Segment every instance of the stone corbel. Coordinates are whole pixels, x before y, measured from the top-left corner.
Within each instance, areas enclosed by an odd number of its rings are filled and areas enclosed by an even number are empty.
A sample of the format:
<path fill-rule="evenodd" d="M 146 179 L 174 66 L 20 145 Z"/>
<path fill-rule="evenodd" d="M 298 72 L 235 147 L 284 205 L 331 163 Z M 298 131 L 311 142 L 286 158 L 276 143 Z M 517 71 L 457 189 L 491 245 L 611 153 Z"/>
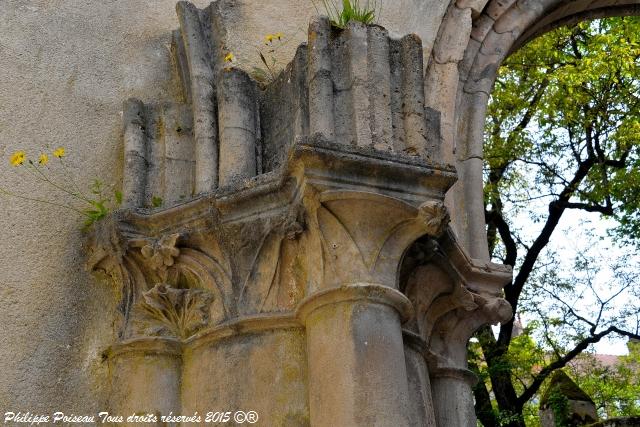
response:
<path fill-rule="evenodd" d="M 438 425 L 462 425 L 474 417 L 471 387 L 476 381 L 475 375 L 467 369 L 467 344 L 474 332 L 484 325 L 508 321 L 512 314 L 510 305 L 501 296 L 501 288 L 511 280 L 511 270 L 506 266 L 470 259 L 457 243 L 452 233 L 448 231 L 439 239 L 428 239 L 422 243 L 422 264 L 416 267 L 409 277 L 405 291 L 414 304 L 416 315 L 413 321 L 406 324 L 424 341 L 424 358 L 428 366 L 430 379 L 422 386 L 430 389 L 433 402 L 433 413 Z"/>

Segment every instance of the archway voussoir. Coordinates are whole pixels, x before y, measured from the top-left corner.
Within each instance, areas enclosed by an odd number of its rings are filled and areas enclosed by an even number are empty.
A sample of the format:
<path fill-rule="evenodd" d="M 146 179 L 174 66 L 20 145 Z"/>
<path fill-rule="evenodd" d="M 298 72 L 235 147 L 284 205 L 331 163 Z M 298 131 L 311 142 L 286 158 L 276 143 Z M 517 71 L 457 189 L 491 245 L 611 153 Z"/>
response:
<path fill-rule="evenodd" d="M 458 8 L 463 9 L 468 8 L 472 10 L 472 15 L 474 18 L 480 15 L 488 2 L 488 0 L 457 0 L 456 5 Z"/>
<path fill-rule="evenodd" d="M 519 0 L 513 7 L 506 11 L 496 23 L 493 28 L 498 33 L 502 33 L 511 32 L 517 37 L 527 28 L 534 19 L 542 13 L 543 8 L 539 1 L 524 0 Z"/>
<path fill-rule="evenodd" d="M 449 10 L 442 24 L 441 31 L 438 41 L 434 47 L 433 52 L 435 61 L 441 64 L 453 62 L 459 62 L 463 57 L 469 38 L 472 26 L 471 9 L 463 9 L 453 6 Z"/>
<path fill-rule="evenodd" d="M 466 50 L 462 61 L 458 64 L 459 76 L 460 80 L 463 82 L 467 80 L 481 46 L 481 42 L 476 40 L 470 39 L 469 43 Z"/>
<path fill-rule="evenodd" d="M 483 13 L 483 14 L 473 21 L 471 33 L 471 39 L 481 42 L 483 41 L 487 34 L 492 28 L 496 21 L 488 15 Z"/>
<path fill-rule="evenodd" d="M 497 20 L 514 4 L 516 0 L 494 0 L 488 4 L 487 8 L 485 13 L 489 16 L 495 20 Z"/>

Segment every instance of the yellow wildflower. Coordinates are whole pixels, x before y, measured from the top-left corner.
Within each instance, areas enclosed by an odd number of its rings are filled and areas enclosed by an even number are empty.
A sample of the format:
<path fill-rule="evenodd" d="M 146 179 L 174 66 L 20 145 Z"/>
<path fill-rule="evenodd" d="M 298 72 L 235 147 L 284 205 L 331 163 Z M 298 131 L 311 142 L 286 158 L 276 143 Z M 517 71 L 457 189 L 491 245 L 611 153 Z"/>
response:
<path fill-rule="evenodd" d="M 227 62 L 232 62 L 235 58 L 233 54 L 234 53 L 228 52 L 224 58 L 224 61 Z"/>
<path fill-rule="evenodd" d="M 26 153 L 23 151 L 16 151 L 10 158 L 10 164 L 13 166 L 18 166 L 23 164 L 26 159 Z"/>
<path fill-rule="evenodd" d="M 279 33 L 275 33 L 273 36 L 279 40 L 281 40 L 284 36 L 285 35 L 281 32 L 277 32 Z"/>
<path fill-rule="evenodd" d="M 266 44 L 268 44 L 272 42 L 275 37 L 273 34 L 269 34 L 265 36 L 265 40 Z"/>
<path fill-rule="evenodd" d="M 62 147 L 58 147 L 53 153 L 54 156 L 58 158 L 61 158 L 65 156 L 65 149 Z"/>
<path fill-rule="evenodd" d="M 38 162 L 41 165 L 45 165 L 48 163 L 49 159 L 48 155 L 43 153 L 43 154 L 40 155 Z"/>

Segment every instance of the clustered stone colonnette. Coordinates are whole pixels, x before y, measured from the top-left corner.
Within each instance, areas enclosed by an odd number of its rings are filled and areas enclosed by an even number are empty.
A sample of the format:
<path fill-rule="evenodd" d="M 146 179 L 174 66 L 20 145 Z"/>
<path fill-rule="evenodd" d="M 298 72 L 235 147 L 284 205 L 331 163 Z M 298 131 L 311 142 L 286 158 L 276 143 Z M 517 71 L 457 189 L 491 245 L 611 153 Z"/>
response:
<path fill-rule="evenodd" d="M 511 308 L 499 295 L 512 276 L 509 268 L 488 262 L 482 217 L 482 129 L 488 96 L 500 61 L 521 41 L 590 5 L 559 6 L 552 1 L 458 1 L 449 6 L 432 49 L 427 52 L 416 35 L 393 39 L 382 26 L 351 23 L 344 29 L 333 28 L 327 18 L 316 18 L 309 26 L 308 43 L 299 46 L 293 60 L 275 81 L 262 88 L 243 70 L 224 66 L 226 27 L 217 1 L 203 10 L 183 1 L 176 6 L 181 28 L 173 33 L 172 53 L 182 91 L 180 99 L 145 104 L 132 98 L 124 104 L 125 170 L 123 188 L 127 207 L 95 229 L 91 238 L 89 267 L 107 272 L 122 291 L 120 339 L 106 352 L 112 373 L 112 406 L 115 411 L 202 412 L 213 406 L 251 407 L 272 425 L 472 426 L 475 420 L 471 387 L 476 379 L 466 366 L 466 345 L 472 333 L 481 325 L 510 320 Z M 451 192 L 455 234 L 443 201 L 460 174 L 461 180 Z M 151 208 L 156 197 L 165 201 L 162 209 Z"/>

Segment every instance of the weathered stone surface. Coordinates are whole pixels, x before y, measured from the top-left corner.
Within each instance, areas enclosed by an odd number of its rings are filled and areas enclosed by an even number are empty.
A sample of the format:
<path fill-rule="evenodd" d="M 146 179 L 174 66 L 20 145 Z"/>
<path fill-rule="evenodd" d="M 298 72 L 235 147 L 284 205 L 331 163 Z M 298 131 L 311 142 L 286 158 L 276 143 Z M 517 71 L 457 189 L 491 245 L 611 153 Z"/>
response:
<path fill-rule="evenodd" d="M 460 196 L 467 210 L 460 212 L 460 216 L 458 220 L 464 223 L 464 227 L 468 229 L 475 230 L 476 232 L 467 236 L 464 242 L 469 251 L 475 258 L 484 259 L 488 259 L 488 249 L 485 241 L 486 235 L 480 234 L 477 230 L 483 229 L 485 225 L 483 216 L 471 213 L 473 209 L 477 209 L 484 206 L 484 199 L 481 192 L 477 191 L 482 187 L 482 181 L 477 179 L 483 173 L 483 158 L 471 157 L 458 162 L 460 172 L 462 188 L 464 190 Z"/>
<path fill-rule="evenodd" d="M 436 240 L 422 240 L 412 247 L 406 258 L 409 263 L 414 259 L 422 259 L 409 275 L 405 291 L 416 307 L 415 317 L 406 325 L 424 342 L 426 360 L 431 379 L 431 392 L 435 425 L 466 425 L 474 419 L 473 398 L 470 387 L 477 379 L 467 368 L 467 341 L 481 324 L 502 322 L 511 318 L 511 309 L 508 303 L 499 297 L 500 289 L 510 278 L 510 269 L 494 264 L 470 260 L 452 240 L 442 241 L 442 246 Z"/>
<path fill-rule="evenodd" d="M 527 0 L 518 0 L 514 6 L 502 14 L 500 18 L 494 26 L 494 30 L 498 33 L 512 32 L 517 37 L 527 28 L 534 17 L 540 15 L 544 9 L 543 5 L 539 1 Z"/>
<path fill-rule="evenodd" d="M 456 6 L 461 9 L 470 8 L 472 11 L 472 15 L 474 18 L 480 15 L 488 1 L 489 0 L 456 0 Z"/>
<path fill-rule="evenodd" d="M 154 196 L 162 197 L 164 206 L 170 206 L 191 198 L 195 192 L 196 167 L 195 154 L 196 148 L 192 128 L 192 113 L 186 105 L 170 105 L 162 109 L 162 128 L 158 137 L 163 140 L 160 144 L 164 147 L 163 176 L 163 192 Z"/>
<path fill-rule="evenodd" d="M 321 102 L 300 111 L 311 115 L 302 129 L 319 129 L 315 134 L 264 146 L 281 152 L 269 156 L 281 159 L 251 181 L 234 178 L 259 173 L 254 155 L 263 156 L 265 151 L 255 151 L 258 119 L 262 130 L 273 115 L 257 115 L 270 110 L 269 103 L 282 100 L 276 91 L 286 87 L 281 80 L 272 83 L 273 91 L 259 101 L 251 82 L 242 71 L 222 70 L 216 93 L 219 114 L 220 182 L 224 186 L 188 203 L 153 212 L 125 211 L 93 230 L 89 268 L 106 272 L 121 291 L 122 339 L 109 354 L 118 370 L 113 379 L 120 382 L 136 359 L 126 355 L 138 347 L 147 348 L 152 336 L 171 337 L 157 345 L 174 345 L 184 364 L 158 371 L 162 378 L 181 379 L 181 393 L 170 382 L 163 403 L 133 401 L 142 408 L 154 404 L 162 414 L 179 401 L 182 407 L 198 410 L 227 401 L 244 402 L 235 388 L 213 389 L 207 377 L 225 377 L 223 384 L 239 381 L 229 362 L 210 363 L 246 344 L 253 354 L 267 348 L 276 328 L 284 343 L 294 343 L 297 332 L 306 336 L 306 353 L 295 352 L 281 359 L 292 364 L 294 383 L 304 394 L 292 395 L 284 390 L 285 381 L 273 385 L 281 396 L 277 404 L 257 404 L 270 420 L 294 419 L 310 425 L 459 425 L 474 419 L 470 383 L 453 380 L 447 372 L 458 372 L 467 379 L 464 354 L 469 337 L 482 324 L 509 319 L 510 307 L 497 296 L 511 272 L 487 265 L 480 267 L 460 249 L 448 227 L 450 218 L 442 200 L 455 179 L 453 168 L 433 161 L 440 156 L 438 147 L 427 144 L 427 130 L 440 125 L 440 115 L 427 121 L 423 87 L 420 42 L 414 35 L 392 43 L 383 28 L 352 24 L 345 30 L 328 33 L 321 20 L 311 25 L 308 56 L 300 53 L 287 72 L 295 81 L 297 72 L 306 77 L 293 93 L 304 93 L 319 83 L 317 94 L 324 95 L 325 76 L 333 80 L 332 95 L 312 100 L 303 94 L 292 99 L 296 109 L 304 102 Z M 397 279 L 434 263 L 445 270 L 441 278 L 407 286 Z M 417 347 L 439 360 L 430 367 L 423 355 L 407 352 L 402 324 L 412 320 Z M 429 255 L 408 270 L 404 267 L 406 252 L 418 238 L 426 239 Z M 402 118 L 403 139 L 393 142 L 392 122 Z M 142 400 L 147 387 L 128 383 L 127 392 Z M 452 395 L 464 395 L 460 411 L 450 405 Z M 248 372 L 260 368 L 263 358 L 247 360 Z M 248 341 L 244 333 L 266 331 L 259 340 Z M 112 407 L 130 407 L 119 394 Z M 153 359 L 164 366 L 166 355 L 160 351 Z M 323 52 L 330 43 L 337 49 L 329 58 Z M 459 319 L 457 308 L 474 314 Z M 326 128 L 336 116 L 334 133 Z M 266 385 L 261 381 L 252 387 L 257 391 Z M 277 373 L 286 367 L 271 363 Z"/>
<path fill-rule="evenodd" d="M 122 192 L 123 190 L 123 202 L 126 207 L 139 207 L 143 206 L 146 198 L 147 178 L 147 144 L 145 132 L 146 124 L 146 116 L 144 105 L 140 100 L 130 99 L 124 103 L 123 110 L 123 128 L 125 153 L 126 173 L 123 177 Z"/>
<path fill-rule="evenodd" d="M 598 417 L 595 405 L 592 399 L 562 370 L 556 370 L 550 380 L 540 400 L 540 419 L 542 427 L 551 427 L 561 424 L 585 425 L 593 423 L 597 421 Z M 562 398 L 566 399 L 567 405 L 567 410 L 566 414 L 559 415 L 553 408 L 551 403 L 554 398 Z M 559 416 L 565 418 L 557 418 Z"/>
<path fill-rule="evenodd" d="M 461 9 L 452 4 L 447 12 L 441 26 L 437 43 L 434 45 L 433 54 L 435 61 L 441 64 L 457 62 L 463 58 L 465 49 L 468 42 L 472 26 L 471 9 Z"/>
<path fill-rule="evenodd" d="M 400 82 L 404 136 L 404 151 L 411 154 L 439 160 L 439 145 L 428 145 L 427 120 L 425 116 L 425 103 L 423 85 L 424 85 L 423 76 L 422 43 L 418 37 L 410 35 L 400 40 L 400 54 L 402 69 Z"/>
<path fill-rule="evenodd" d="M 193 124 L 196 152 L 195 193 L 201 193 L 213 190 L 218 185 L 218 151 L 216 133 L 216 122 L 214 102 L 214 87 L 215 77 L 213 61 L 220 61 L 218 52 L 213 50 L 211 40 L 211 32 L 206 31 L 207 15 L 188 2 L 182 1 L 177 4 L 176 8 L 181 27 L 181 32 L 189 75 L 190 89 L 194 120 Z"/>
<path fill-rule="evenodd" d="M 239 407 L 256 412 L 259 417 L 257 425 L 266 424 L 280 426 L 309 426 L 308 379 L 307 345 L 305 335 L 301 326 L 289 320 L 273 318 L 255 322 L 248 321 L 232 323 L 227 326 L 212 330 L 185 345 L 183 355 L 181 398 L 183 413 L 196 413 L 205 414 L 217 408 Z"/>
<path fill-rule="evenodd" d="M 441 155 L 444 162 L 453 162 L 455 150 L 454 135 L 455 105 L 456 100 L 455 95 L 458 88 L 459 81 L 458 74 L 458 67 L 456 63 L 441 64 L 432 62 L 427 72 L 425 80 L 426 93 L 425 94 L 425 104 L 430 108 L 440 112 L 441 146 Z"/>
<path fill-rule="evenodd" d="M 307 79 L 309 87 L 309 118 L 311 135 L 319 133 L 329 140 L 333 140 L 335 127 L 333 107 L 334 101 L 331 53 L 330 55 L 331 24 L 327 17 L 314 19 L 309 26 L 309 62 L 308 71 L 309 75 Z"/>
<path fill-rule="evenodd" d="M 260 154 L 258 145 L 259 125 L 257 90 L 255 82 L 242 70 L 231 68 L 221 72 L 217 87 L 219 140 L 219 186 L 229 186 L 257 175 L 257 158 Z"/>
<path fill-rule="evenodd" d="M 488 31 L 494 26 L 495 20 L 488 15 L 484 13 L 473 20 L 472 29 L 470 35 L 471 39 L 479 42 L 483 41 Z"/>
<path fill-rule="evenodd" d="M 139 347 L 172 345 L 184 365 L 167 367 L 156 374 L 183 383 L 180 393 L 170 382 L 163 402 L 133 400 L 141 407 L 155 405 L 162 414 L 175 404 L 201 411 L 225 401 L 246 402 L 234 388 L 214 388 L 207 379 L 222 376 L 223 384 L 236 383 L 240 376 L 229 362 L 210 363 L 246 344 L 254 355 L 269 346 L 269 340 L 280 333 L 281 345 L 295 342 L 296 333 L 306 337 L 306 353 L 295 352 L 286 358 L 302 396 L 282 391 L 287 382 L 277 382 L 278 404 L 257 404 L 271 421 L 292 418 L 315 426 L 462 425 L 473 420 L 470 374 L 466 369 L 466 345 L 472 333 L 483 324 L 508 320 L 511 313 L 509 305 L 499 297 L 502 286 L 510 279 L 510 270 L 470 259 L 458 245 L 449 227 L 450 217 L 442 199 L 457 177 L 451 167 L 433 160 L 440 157 L 439 147 L 427 144 L 428 126 L 442 128 L 442 117 L 425 109 L 420 40 L 412 35 L 391 43 L 384 28 L 356 24 L 327 33 L 326 20 L 311 24 L 308 55 L 302 49 L 285 75 L 299 82 L 291 93 L 281 79 L 271 83 L 260 100 L 250 78 L 240 70 L 221 70 L 216 93 L 220 155 L 220 188 L 173 208 L 150 211 L 124 211 L 94 229 L 90 241 L 89 268 L 107 273 L 122 294 L 120 339 L 108 355 L 119 370 L 113 381 L 121 381 L 135 357 L 126 356 Z M 310 117 L 296 130 L 319 129 L 314 133 L 257 148 L 258 120 L 262 129 L 279 129 L 263 122 L 274 118 L 272 102 L 289 103 Z M 266 148 L 278 152 L 269 154 L 271 171 L 259 173 L 256 157 L 264 156 Z M 403 139 L 393 142 L 392 122 L 402 119 Z M 426 256 L 404 256 L 422 238 Z M 147 387 L 128 383 L 128 392 L 142 400 Z M 423 354 L 407 353 L 405 337 L 414 332 L 413 349 L 421 347 Z M 438 277 L 413 277 L 414 272 L 435 269 L 442 272 Z M 244 373 L 260 369 L 262 358 L 248 360 Z M 319 83 L 319 101 L 303 95 Z M 322 96 L 327 82 L 316 79 L 330 77 L 332 96 Z M 165 367 L 166 352 L 157 352 L 152 359 Z M 130 407 L 119 394 L 112 407 Z M 336 49 L 328 58 L 324 52 L 329 44 Z M 253 341 L 243 336 L 250 332 L 261 337 Z M 457 64 L 431 64 L 449 70 Z M 282 99 L 283 94 L 298 93 L 293 99 Z M 300 109 L 303 102 L 321 104 Z M 402 324 L 410 324 L 413 330 L 404 332 Z M 159 334 L 165 341 L 149 341 Z M 463 398 L 453 406 L 453 395 Z M 335 131 L 326 128 L 333 120 Z M 265 387 L 260 381 L 252 389 Z M 275 364 L 276 373 L 285 367 Z"/>
<path fill-rule="evenodd" d="M 459 74 L 459 78 L 462 83 L 468 80 L 469 74 L 474 63 L 481 46 L 481 42 L 470 38 L 469 44 L 466 49 L 464 58 L 458 65 Z"/>
<path fill-rule="evenodd" d="M 485 11 L 486 14 L 493 19 L 496 20 L 507 10 L 514 4 L 516 0 L 493 0 L 489 2 Z"/>
<path fill-rule="evenodd" d="M 132 319 L 134 335 L 151 336 L 167 336 L 179 339 L 186 339 L 192 336 L 201 328 L 208 325 L 209 307 L 213 298 L 211 294 L 205 291 L 193 289 L 176 289 L 162 284 L 158 284 L 143 294 L 142 298 L 132 310 Z"/>

